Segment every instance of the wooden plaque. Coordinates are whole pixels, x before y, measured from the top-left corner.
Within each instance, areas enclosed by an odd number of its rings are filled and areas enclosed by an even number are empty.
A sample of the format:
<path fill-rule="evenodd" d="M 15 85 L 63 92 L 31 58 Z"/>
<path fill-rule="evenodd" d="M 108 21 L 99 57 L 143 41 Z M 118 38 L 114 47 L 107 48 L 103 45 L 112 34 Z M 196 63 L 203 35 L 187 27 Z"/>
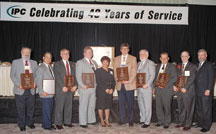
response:
<path fill-rule="evenodd" d="M 68 88 L 69 89 L 73 89 L 71 88 L 75 85 L 74 80 L 74 76 L 72 75 L 65 75 L 64 80 L 64 86 Z"/>
<path fill-rule="evenodd" d="M 20 73 L 21 81 L 21 85 L 23 88 L 24 89 L 33 89 L 34 87 L 34 80 L 33 73 L 22 73 L 21 75 Z"/>
<path fill-rule="evenodd" d="M 187 80 L 187 77 L 181 75 L 177 77 L 177 81 L 176 81 L 175 85 L 178 89 L 179 91 L 183 88 L 184 88 L 185 85 Z"/>
<path fill-rule="evenodd" d="M 136 78 L 136 84 L 137 88 L 142 88 L 143 86 L 144 84 L 145 86 L 146 80 L 146 73 L 137 73 Z"/>
<path fill-rule="evenodd" d="M 118 67 L 120 68 L 116 68 L 117 78 L 118 83 L 120 81 L 129 81 L 128 67 Z"/>
<path fill-rule="evenodd" d="M 169 74 L 165 73 L 159 73 L 158 78 L 156 82 L 156 85 L 155 86 L 159 87 L 159 86 L 163 88 L 165 88 L 168 80 L 169 78 Z"/>
<path fill-rule="evenodd" d="M 87 88 L 94 88 L 94 73 L 82 73 L 82 80 L 84 84 L 85 85 L 89 87 Z"/>

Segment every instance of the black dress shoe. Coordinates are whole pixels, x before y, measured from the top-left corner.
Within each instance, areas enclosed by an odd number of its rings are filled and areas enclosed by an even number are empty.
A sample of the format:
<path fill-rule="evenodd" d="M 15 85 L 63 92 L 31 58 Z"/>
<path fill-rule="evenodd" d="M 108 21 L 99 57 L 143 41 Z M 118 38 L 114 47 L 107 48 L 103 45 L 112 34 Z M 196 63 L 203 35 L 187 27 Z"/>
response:
<path fill-rule="evenodd" d="M 63 125 L 56 125 L 56 128 L 60 130 L 63 129 L 65 129 L 61 126 Z"/>
<path fill-rule="evenodd" d="M 154 126 L 159 127 L 161 126 L 161 124 L 157 124 Z"/>
<path fill-rule="evenodd" d="M 146 128 L 150 126 L 151 125 L 147 125 L 145 124 L 140 127 L 145 128 Z"/>
<path fill-rule="evenodd" d="M 97 123 L 95 122 L 93 123 L 86 123 L 89 125 L 97 125 Z"/>
<path fill-rule="evenodd" d="M 20 127 L 20 131 L 26 131 L 26 128 L 24 127 Z"/>
<path fill-rule="evenodd" d="M 88 126 L 86 125 L 80 125 L 80 127 L 84 128 L 88 128 Z"/>
<path fill-rule="evenodd" d="M 127 123 L 120 122 L 117 124 L 122 125 L 126 124 Z"/>
<path fill-rule="evenodd" d="M 210 130 L 208 129 L 203 128 L 199 131 L 204 132 L 208 132 Z"/>
<path fill-rule="evenodd" d="M 71 127 L 75 126 L 74 125 L 70 124 L 64 124 L 64 126 Z"/>
<path fill-rule="evenodd" d="M 33 124 L 28 126 L 30 129 L 35 129 L 35 125 Z"/>
<path fill-rule="evenodd" d="M 144 122 L 139 122 L 139 124 L 144 124 Z"/>
<path fill-rule="evenodd" d="M 167 129 L 169 128 L 169 126 L 165 126 L 162 128 Z"/>
<path fill-rule="evenodd" d="M 51 129 L 55 130 L 57 128 L 53 125 L 51 125 Z"/>
<path fill-rule="evenodd" d="M 133 123 L 129 123 L 129 127 L 133 127 Z"/>

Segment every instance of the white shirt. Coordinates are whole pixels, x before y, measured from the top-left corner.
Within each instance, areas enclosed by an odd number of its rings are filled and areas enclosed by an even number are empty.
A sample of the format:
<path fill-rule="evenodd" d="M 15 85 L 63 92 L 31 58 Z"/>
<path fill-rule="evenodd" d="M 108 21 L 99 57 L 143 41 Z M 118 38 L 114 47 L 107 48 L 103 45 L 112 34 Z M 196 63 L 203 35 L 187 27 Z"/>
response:
<path fill-rule="evenodd" d="M 185 71 L 185 68 L 188 62 L 184 63 L 182 63 L 182 65 Z"/>
<path fill-rule="evenodd" d="M 30 65 L 30 60 L 28 60 L 23 59 L 24 69 L 25 70 L 29 70 L 29 73 L 32 73 L 31 64 Z M 27 60 L 28 65 L 29 66 L 25 66 L 26 62 Z"/>
<path fill-rule="evenodd" d="M 127 59 L 128 55 L 128 54 L 124 56 L 122 54 L 121 57 L 121 66 L 125 66 L 126 64 Z"/>
<path fill-rule="evenodd" d="M 89 59 L 85 57 L 85 58 L 89 64 L 96 69 L 96 67 L 93 61 L 90 59 Z M 91 60 L 92 65 L 90 64 L 90 60 Z"/>
<path fill-rule="evenodd" d="M 160 68 L 159 73 L 164 73 L 164 72 L 166 68 L 167 64 L 161 64 Z M 164 70 L 162 70 L 163 66 L 164 65 L 165 65 L 164 68 Z"/>
<path fill-rule="evenodd" d="M 66 60 L 62 59 L 63 62 L 65 66 L 66 71 L 67 70 L 66 65 Z M 70 64 L 69 61 L 67 61 L 69 66 L 69 74 L 71 74 Z M 67 72 L 66 73 L 67 75 Z"/>

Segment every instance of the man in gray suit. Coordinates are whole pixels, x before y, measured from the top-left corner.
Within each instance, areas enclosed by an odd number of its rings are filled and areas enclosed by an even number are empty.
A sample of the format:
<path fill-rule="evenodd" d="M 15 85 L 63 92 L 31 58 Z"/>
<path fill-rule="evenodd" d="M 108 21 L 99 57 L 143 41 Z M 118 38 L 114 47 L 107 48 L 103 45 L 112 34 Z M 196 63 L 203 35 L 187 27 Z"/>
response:
<path fill-rule="evenodd" d="M 35 73 L 37 69 L 37 65 L 36 61 L 30 60 L 31 49 L 27 47 L 23 47 L 21 51 L 22 58 L 14 60 L 12 63 L 10 74 L 10 75 L 12 82 L 13 80 L 14 86 L 13 90 L 15 95 L 15 100 L 17 111 L 17 120 L 20 131 L 25 131 L 26 129 L 26 125 L 33 129 L 35 128 L 34 123 L 33 117 L 34 113 L 35 101 L 35 83 L 33 89 L 26 89 L 24 90 L 21 84 L 20 74 L 25 73 L 33 73 L 33 76 L 35 76 Z"/>
<path fill-rule="evenodd" d="M 151 119 L 152 113 L 152 95 L 153 81 L 155 77 L 155 63 L 152 61 L 148 59 L 149 55 L 149 53 L 147 50 L 143 49 L 144 50 L 140 50 L 139 54 L 140 56 L 140 60 L 141 60 L 138 64 L 137 74 L 138 73 L 145 73 L 146 79 L 146 84 L 141 88 L 137 88 L 138 105 L 140 110 L 140 124 L 144 123 L 142 127 L 142 128 L 146 128 L 150 126 Z"/>
<path fill-rule="evenodd" d="M 64 126 L 71 127 L 73 127 L 72 122 L 72 102 L 74 94 L 77 88 L 76 83 L 76 79 L 75 82 L 75 86 L 74 86 L 70 89 L 64 86 L 64 77 L 67 75 L 73 75 L 75 80 L 75 63 L 69 61 L 69 50 L 65 49 L 61 49 L 60 54 L 62 59 L 54 64 L 54 69 L 53 67 L 56 83 L 56 91 L 55 110 L 55 122 L 57 129 L 63 129 L 62 123 L 63 124 L 64 122 Z"/>
<path fill-rule="evenodd" d="M 194 80 L 195 82 L 196 67 L 195 65 L 189 62 L 190 55 L 189 54 L 186 50 L 181 53 L 181 57 L 182 63 L 180 63 L 177 67 L 177 71 L 178 75 L 181 75 L 187 77 L 186 83 L 182 89 L 178 89 L 175 85 L 173 89 L 176 92 L 178 105 L 179 113 L 179 121 L 178 125 L 174 126 L 177 128 L 184 127 L 183 130 L 186 131 L 190 129 L 191 127 L 194 113 L 195 101 L 195 85 Z"/>
<path fill-rule="evenodd" d="M 42 105 L 42 118 L 43 116 L 42 123 L 42 127 L 46 130 L 52 130 L 56 128 L 53 126 L 52 125 L 52 114 L 54 99 L 54 95 L 48 93 L 43 90 L 43 80 L 53 80 L 55 79 L 53 71 L 51 65 L 50 65 L 52 61 L 52 56 L 50 52 L 46 52 L 43 57 L 43 62 L 38 68 L 36 72 L 36 82 L 40 97 L 40 98 Z M 53 90 L 55 90 L 54 88 Z"/>
<path fill-rule="evenodd" d="M 174 93 L 173 89 L 173 85 L 174 85 L 177 79 L 177 73 L 175 65 L 172 64 L 168 62 L 169 60 L 169 58 L 168 53 L 165 52 L 161 53 L 160 58 L 161 64 L 158 64 L 156 67 L 156 71 L 155 84 L 158 78 L 160 72 L 161 73 L 165 73 L 169 74 L 169 77 L 165 88 L 158 86 L 159 87 L 155 87 L 156 105 L 156 113 L 158 121 L 156 125 L 158 127 L 162 125 L 163 125 L 165 129 L 169 128 L 169 126 L 171 123 L 171 104 Z"/>
<path fill-rule="evenodd" d="M 76 77 L 78 84 L 79 100 L 79 121 L 80 127 L 85 128 L 89 127 L 86 125 L 89 124 L 95 125 L 96 123 L 95 111 L 96 99 L 96 83 L 95 74 L 94 77 L 94 88 L 88 88 L 88 86 L 84 85 L 84 84 L 82 80 L 82 73 L 94 73 L 97 68 L 98 65 L 97 65 L 96 61 L 92 60 L 93 52 L 92 48 L 88 46 L 87 45 L 84 49 L 84 58 L 76 62 Z"/>

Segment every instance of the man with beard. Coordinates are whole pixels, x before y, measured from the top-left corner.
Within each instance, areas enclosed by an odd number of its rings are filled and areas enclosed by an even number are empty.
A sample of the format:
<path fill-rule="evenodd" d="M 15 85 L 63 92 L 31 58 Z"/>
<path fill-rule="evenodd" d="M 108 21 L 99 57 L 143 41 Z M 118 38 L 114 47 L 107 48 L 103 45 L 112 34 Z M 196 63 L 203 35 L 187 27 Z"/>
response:
<path fill-rule="evenodd" d="M 33 73 L 33 75 L 34 77 L 36 72 L 38 65 L 37 67 L 37 62 L 33 60 L 30 60 L 31 49 L 27 47 L 23 47 L 21 51 L 22 58 L 14 60 L 12 63 L 10 74 L 11 79 L 13 82 L 14 86 L 13 90 L 15 95 L 15 100 L 17 112 L 17 120 L 18 126 L 20 129 L 20 131 L 25 131 L 26 129 L 26 125 L 31 129 L 35 129 L 33 117 L 34 113 L 35 101 L 35 85 L 34 83 L 34 88 L 30 89 L 24 89 L 21 84 L 21 81 L 20 74 L 25 73 Z"/>

